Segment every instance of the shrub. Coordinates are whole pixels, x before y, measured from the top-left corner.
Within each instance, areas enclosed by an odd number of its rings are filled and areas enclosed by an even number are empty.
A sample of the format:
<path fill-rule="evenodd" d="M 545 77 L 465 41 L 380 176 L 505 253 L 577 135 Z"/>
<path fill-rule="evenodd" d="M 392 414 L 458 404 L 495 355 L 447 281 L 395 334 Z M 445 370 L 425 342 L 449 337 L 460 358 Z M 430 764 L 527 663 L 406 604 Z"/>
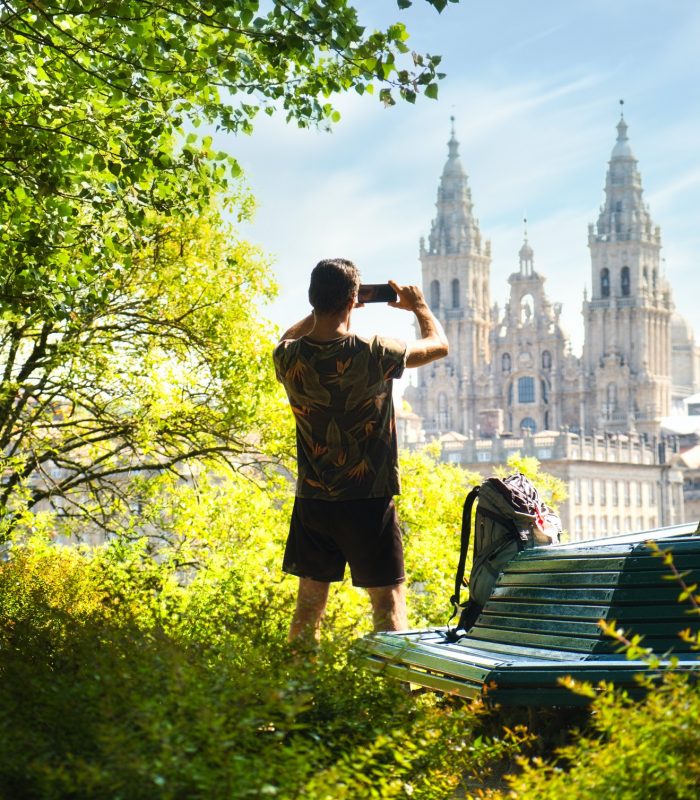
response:
<path fill-rule="evenodd" d="M 313 662 L 292 655 L 284 641 L 296 582 L 281 578 L 278 565 L 287 516 L 286 499 L 242 479 L 198 489 L 195 515 L 189 488 L 169 488 L 182 494 L 171 507 L 171 532 L 153 553 L 153 541 L 121 538 L 98 549 L 58 547 L 36 538 L 13 548 L 11 559 L 0 567 L 0 796 L 11 799 L 108 798 L 143 799 L 276 797 L 290 799 L 419 797 L 431 800 L 449 797 L 466 772 L 484 772 L 493 759 L 517 750 L 519 737 L 477 738 L 479 709 L 453 700 L 407 694 L 402 686 L 366 671 L 353 655 L 353 637 L 368 628 L 368 601 L 346 584 L 336 591 L 325 642 Z"/>

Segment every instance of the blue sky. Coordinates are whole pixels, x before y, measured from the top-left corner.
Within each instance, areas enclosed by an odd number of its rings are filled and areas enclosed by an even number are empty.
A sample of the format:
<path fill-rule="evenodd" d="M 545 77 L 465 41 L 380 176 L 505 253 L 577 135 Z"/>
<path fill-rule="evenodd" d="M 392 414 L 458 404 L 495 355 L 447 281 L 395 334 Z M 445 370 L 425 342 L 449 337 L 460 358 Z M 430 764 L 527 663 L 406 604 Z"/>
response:
<path fill-rule="evenodd" d="M 360 0 L 357 5 L 362 23 L 373 28 L 401 19 L 411 32 L 410 46 L 417 51 L 442 54 L 446 78 L 441 82 L 438 102 L 424 99 L 385 110 L 375 98 L 346 95 L 337 100 L 343 118 L 331 133 L 301 131 L 278 118 L 259 118 L 254 135 L 220 142 L 240 160 L 259 205 L 254 222 L 241 231 L 272 256 L 281 294 L 266 313 L 283 328 L 308 312 L 306 293 L 309 271 L 320 258 L 342 256 L 356 261 L 366 282 L 419 282 L 418 241 L 431 227 L 439 178 L 446 156 L 452 114 L 482 233 L 492 244 L 492 300 L 502 306 L 507 298 L 507 276 L 517 269 L 525 214 L 528 218 L 528 236 L 535 253 L 535 269 L 546 276 L 550 301 L 564 303 L 564 319 L 577 353 L 582 343 L 581 303 L 585 286 L 591 287 L 586 227 L 597 218 L 622 97 L 632 150 L 637 157 L 652 218 L 662 229 L 663 255 L 677 308 L 700 333 L 700 4 L 695 0 L 566 0 L 496 0 L 449 5 L 441 15 L 420 0 L 404 13 L 388 0 Z M 412 338 L 411 314 L 382 307 L 356 311 L 354 325 L 358 331 Z"/>

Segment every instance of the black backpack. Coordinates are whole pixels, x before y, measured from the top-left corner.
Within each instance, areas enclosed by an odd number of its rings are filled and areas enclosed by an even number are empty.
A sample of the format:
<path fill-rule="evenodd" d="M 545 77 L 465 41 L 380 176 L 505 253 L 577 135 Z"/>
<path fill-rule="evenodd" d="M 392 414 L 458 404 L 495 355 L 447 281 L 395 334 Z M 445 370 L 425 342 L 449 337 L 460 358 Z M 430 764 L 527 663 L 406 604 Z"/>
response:
<path fill-rule="evenodd" d="M 519 472 L 502 479 L 493 476 L 468 494 L 463 507 L 460 556 L 455 581 L 455 588 L 451 601 L 453 608 L 452 618 L 459 612 L 459 620 L 456 627 L 448 632 L 448 637 L 455 641 L 459 636 L 458 631 L 466 631 L 473 626 L 505 565 L 519 552 L 536 544 L 556 544 L 560 539 L 561 521 L 539 497 L 539 493 L 530 480 Z M 473 561 L 468 583 L 470 597 L 465 605 L 460 604 L 460 592 L 464 584 L 464 574 L 471 535 L 472 512 L 475 502 Z"/>

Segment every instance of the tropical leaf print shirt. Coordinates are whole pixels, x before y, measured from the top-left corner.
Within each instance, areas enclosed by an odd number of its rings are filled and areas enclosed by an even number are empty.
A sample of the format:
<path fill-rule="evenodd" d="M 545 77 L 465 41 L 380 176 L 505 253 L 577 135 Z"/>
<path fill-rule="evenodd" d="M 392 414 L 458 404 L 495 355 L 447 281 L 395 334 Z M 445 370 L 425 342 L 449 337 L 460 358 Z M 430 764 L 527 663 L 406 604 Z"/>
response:
<path fill-rule="evenodd" d="M 277 377 L 285 387 L 296 422 L 298 475 L 296 493 L 298 497 L 339 501 L 348 499 L 392 496 L 400 492 L 395 422 L 392 399 L 392 380 L 401 376 L 405 367 L 406 343 L 377 336 L 367 340 L 352 333 L 328 342 L 316 342 L 306 337 L 280 342 L 273 353 Z"/>

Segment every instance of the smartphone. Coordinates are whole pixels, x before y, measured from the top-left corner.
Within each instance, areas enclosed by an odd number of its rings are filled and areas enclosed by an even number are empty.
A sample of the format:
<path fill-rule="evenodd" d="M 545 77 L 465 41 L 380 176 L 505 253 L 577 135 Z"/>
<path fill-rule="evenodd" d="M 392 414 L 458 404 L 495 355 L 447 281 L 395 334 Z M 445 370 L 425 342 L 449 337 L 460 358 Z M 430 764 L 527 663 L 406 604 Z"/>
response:
<path fill-rule="evenodd" d="M 389 284 L 364 284 L 359 286 L 358 297 L 358 303 L 381 303 L 394 302 L 398 300 L 397 294 Z"/>

